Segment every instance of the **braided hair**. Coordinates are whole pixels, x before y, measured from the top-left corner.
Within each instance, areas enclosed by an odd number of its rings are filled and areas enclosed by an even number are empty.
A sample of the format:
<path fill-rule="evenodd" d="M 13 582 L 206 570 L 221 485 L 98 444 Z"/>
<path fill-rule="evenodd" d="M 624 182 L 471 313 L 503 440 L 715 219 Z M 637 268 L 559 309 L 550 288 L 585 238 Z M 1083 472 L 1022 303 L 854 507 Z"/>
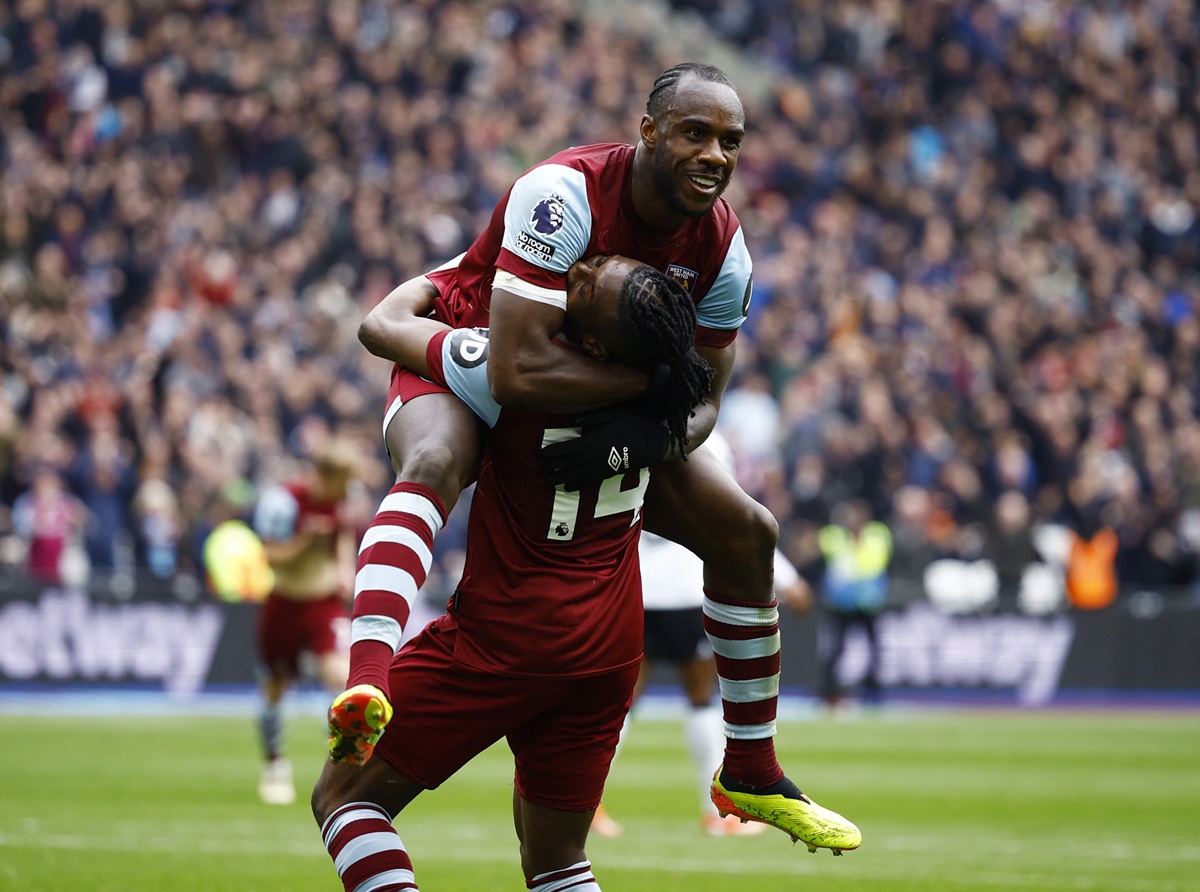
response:
<path fill-rule="evenodd" d="M 668 109 L 675 96 L 679 82 L 687 75 L 694 75 L 703 81 L 724 85 L 737 92 L 736 87 L 724 72 L 715 66 L 703 63 L 685 62 L 664 71 L 655 81 L 649 94 L 646 109 L 647 115 L 657 121 Z"/>
<path fill-rule="evenodd" d="M 611 336 L 609 345 L 615 355 L 625 357 L 627 363 L 651 372 L 664 365 L 669 367 L 669 373 L 656 392 L 639 401 L 633 408 L 664 422 L 681 456 L 688 441 L 686 434 L 688 420 L 694 413 L 694 408 L 709 394 L 714 373 L 712 367 L 695 351 L 696 311 L 692 299 L 678 282 L 653 267 L 641 265 L 628 274 L 622 284 L 617 306 L 617 323 Z"/>

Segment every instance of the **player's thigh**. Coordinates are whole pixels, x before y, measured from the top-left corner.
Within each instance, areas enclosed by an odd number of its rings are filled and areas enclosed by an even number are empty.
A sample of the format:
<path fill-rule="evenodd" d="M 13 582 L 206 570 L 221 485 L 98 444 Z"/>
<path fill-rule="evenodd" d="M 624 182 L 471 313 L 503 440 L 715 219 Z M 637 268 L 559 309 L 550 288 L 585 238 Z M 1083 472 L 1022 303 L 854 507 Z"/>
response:
<path fill-rule="evenodd" d="M 541 807 L 572 813 L 590 812 L 598 806 L 608 772 L 632 698 L 640 665 L 634 664 L 618 671 L 580 678 L 529 681 L 540 684 L 543 708 L 506 734 L 516 762 L 516 790 L 525 801 Z"/>
<path fill-rule="evenodd" d="M 764 563 L 773 561 L 775 545 L 778 539 L 778 524 L 769 511 L 743 491 L 712 451 L 702 445 L 683 461 L 673 461 L 654 468 L 645 498 L 644 519 L 645 529 L 686 547 L 705 562 L 709 571 L 713 565 L 730 571 L 749 565 L 761 569 Z"/>
<path fill-rule="evenodd" d="M 448 512 L 453 507 L 462 491 L 476 477 L 482 449 L 481 421 L 458 397 L 435 386 L 406 399 L 393 400 L 389 407 L 385 430 L 385 442 L 397 480 L 426 484 L 437 492 Z M 405 369 L 402 374 L 417 379 L 418 388 L 422 379 Z"/>
<path fill-rule="evenodd" d="M 480 753 L 544 709 L 545 701 L 535 680 L 485 673 L 455 661 L 455 645 L 458 633 L 453 617 L 446 614 L 434 621 L 398 652 L 390 668 L 389 687 L 396 716 L 376 746 L 374 758 L 381 758 L 426 789 L 434 789 Z"/>
<path fill-rule="evenodd" d="M 712 703 L 718 686 L 718 678 L 714 659 L 711 653 L 706 657 L 696 657 L 681 666 L 680 673 L 689 702 L 693 707 L 703 707 Z"/>

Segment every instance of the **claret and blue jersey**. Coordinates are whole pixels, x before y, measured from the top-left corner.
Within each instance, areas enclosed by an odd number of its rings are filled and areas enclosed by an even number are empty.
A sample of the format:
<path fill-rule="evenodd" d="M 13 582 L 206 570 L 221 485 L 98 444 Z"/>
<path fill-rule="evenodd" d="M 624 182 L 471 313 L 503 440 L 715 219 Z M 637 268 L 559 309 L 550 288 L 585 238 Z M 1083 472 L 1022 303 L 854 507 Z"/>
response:
<path fill-rule="evenodd" d="M 631 187 L 634 146 L 606 144 L 568 149 L 523 174 L 497 206 L 489 226 L 455 266 L 429 275 L 442 292 L 437 317 L 456 326 L 487 326 L 491 291 L 494 283 L 525 297 L 565 308 L 565 274 L 574 262 L 595 254 L 628 256 L 655 267 L 678 280 L 697 304 L 697 344 L 719 347 L 730 345 L 746 317 L 750 298 L 752 265 L 738 218 L 722 198 L 708 215 L 690 220 L 674 232 L 664 232 L 642 222 L 633 209 Z"/>
<path fill-rule="evenodd" d="M 486 379 L 487 332 L 470 329 L 488 327 L 492 287 L 566 310 L 566 271 L 578 260 L 597 254 L 630 256 L 659 269 L 678 280 L 697 303 L 697 345 L 726 348 L 747 316 L 752 268 L 738 219 L 724 199 L 717 201 L 712 211 L 669 233 L 644 224 L 634 211 L 631 188 L 634 146 L 609 144 L 567 149 L 524 173 L 498 205 L 486 230 L 459 260 L 427 275 L 439 290 L 434 315 L 457 329 L 434 339 L 428 352 L 432 379 L 456 392 L 490 427 L 469 522 L 467 562 L 453 611 L 462 633 L 456 646 L 456 659 L 485 670 L 530 675 L 587 675 L 634 664 L 640 659 L 642 634 L 640 572 L 637 554 L 642 502 L 650 474 L 642 469 L 576 492 L 549 486 L 537 461 L 542 446 L 580 434 L 569 418 L 496 405 Z"/>
<path fill-rule="evenodd" d="M 574 492 L 549 485 L 537 460 L 542 446 L 580 434 L 569 417 L 500 406 L 492 397 L 487 379 L 487 331 L 482 329 L 458 329 L 438 334 L 430 343 L 428 354 L 431 379 L 450 388 L 490 426 L 469 521 L 466 564 L 454 611 L 461 631 L 455 656 L 480 669 L 528 675 L 586 675 L 636 663 L 641 654 L 641 586 L 637 547 L 641 529 L 641 507 L 650 472 L 643 468 Z M 486 650 L 474 644 L 486 640 Z"/>

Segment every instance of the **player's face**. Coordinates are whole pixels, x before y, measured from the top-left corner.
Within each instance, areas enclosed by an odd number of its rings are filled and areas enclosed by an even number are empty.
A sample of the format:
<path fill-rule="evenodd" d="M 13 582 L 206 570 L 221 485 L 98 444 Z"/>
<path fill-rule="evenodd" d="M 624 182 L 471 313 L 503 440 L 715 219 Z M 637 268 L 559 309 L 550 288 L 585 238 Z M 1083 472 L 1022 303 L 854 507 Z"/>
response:
<path fill-rule="evenodd" d="M 685 217 L 698 217 L 708 213 L 727 186 L 736 166 L 741 143 L 745 134 L 743 108 L 735 92 L 730 87 L 686 76 L 678 85 L 671 109 L 655 123 L 652 151 L 652 173 L 659 196 L 673 211 Z"/>
<path fill-rule="evenodd" d="M 596 255 L 579 260 L 569 268 L 567 276 L 567 313 L 563 326 L 564 333 L 575 342 L 586 345 L 594 341 L 587 336 L 610 330 L 616 324 L 618 301 L 622 285 L 629 274 L 642 263 L 629 258 L 617 255 Z"/>

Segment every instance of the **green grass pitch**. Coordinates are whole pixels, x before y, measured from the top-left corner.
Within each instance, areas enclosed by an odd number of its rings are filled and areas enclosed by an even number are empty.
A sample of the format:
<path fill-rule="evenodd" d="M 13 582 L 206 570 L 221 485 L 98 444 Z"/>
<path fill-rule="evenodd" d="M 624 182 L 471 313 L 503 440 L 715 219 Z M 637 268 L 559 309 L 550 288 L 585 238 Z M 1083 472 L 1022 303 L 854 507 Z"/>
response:
<path fill-rule="evenodd" d="M 1193 713 L 1067 713 L 968 711 L 892 711 L 845 721 L 818 719 L 780 723 L 780 758 L 793 778 L 815 798 L 857 820 L 864 833 L 864 847 L 841 858 L 809 853 L 777 832 L 750 838 L 709 838 L 700 834 L 689 761 L 677 720 L 636 721 L 610 777 L 605 803 L 627 831 L 617 840 L 592 839 L 588 852 L 605 892 L 695 892 L 699 890 L 821 890 L 825 892 L 949 892 L 964 890 L 1039 892 L 1192 892 L 1200 888 L 1200 715 Z M 237 718 L 56 718 L 0 714 L 0 890 L 112 892 L 272 890 L 334 892 L 341 889 L 308 811 L 306 797 L 324 753 L 319 717 L 303 715 L 289 721 L 289 740 L 301 796 L 294 807 L 267 807 L 256 799 L 258 763 L 253 723 Z M 397 822 L 425 892 L 485 892 L 523 889 L 510 817 L 511 761 L 502 744 L 482 756 L 444 787 L 420 797 Z"/>

